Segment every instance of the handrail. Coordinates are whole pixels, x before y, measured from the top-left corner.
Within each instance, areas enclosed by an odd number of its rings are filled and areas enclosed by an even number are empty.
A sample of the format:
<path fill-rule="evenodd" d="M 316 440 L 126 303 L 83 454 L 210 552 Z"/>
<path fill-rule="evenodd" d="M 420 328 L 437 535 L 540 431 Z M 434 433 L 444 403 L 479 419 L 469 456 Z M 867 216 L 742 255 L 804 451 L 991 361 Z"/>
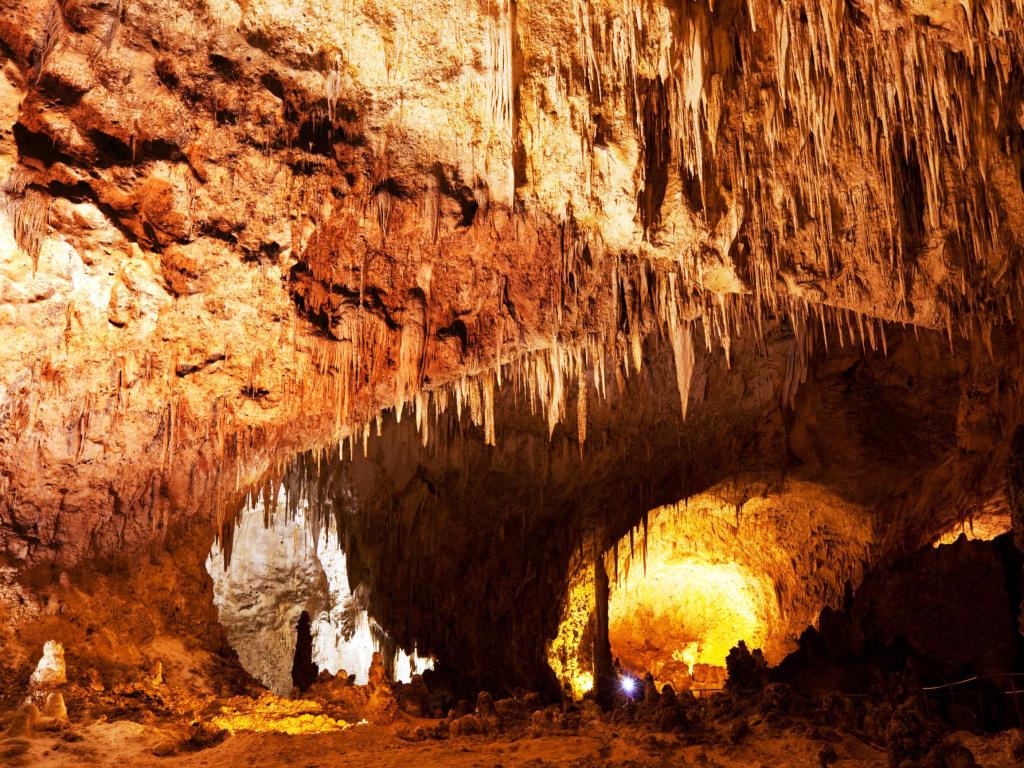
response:
<path fill-rule="evenodd" d="M 931 713 L 928 704 L 928 696 L 949 696 L 956 704 L 956 695 L 954 688 L 962 685 L 980 680 L 1010 679 L 1012 691 L 1001 691 L 1002 695 L 1013 697 L 1014 707 L 1020 727 L 1024 729 L 1024 714 L 1019 697 L 1024 693 L 1024 686 L 1018 691 L 1017 680 L 1024 677 L 1024 672 L 1006 672 L 987 675 L 977 675 L 965 679 L 936 686 L 923 687 L 920 689 L 924 695 L 925 711 Z M 984 691 L 978 691 L 978 704 L 983 731 L 985 728 L 985 710 L 983 700 Z"/>
<path fill-rule="evenodd" d="M 1024 672 L 1007 672 L 1003 673 L 998 673 L 987 675 L 977 675 L 961 680 L 933 686 L 926 686 L 921 688 L 922 691 L 933 691 L 960 685 L 979 680 L 985 680 L 1003 678 L 1024 678 Z"/>

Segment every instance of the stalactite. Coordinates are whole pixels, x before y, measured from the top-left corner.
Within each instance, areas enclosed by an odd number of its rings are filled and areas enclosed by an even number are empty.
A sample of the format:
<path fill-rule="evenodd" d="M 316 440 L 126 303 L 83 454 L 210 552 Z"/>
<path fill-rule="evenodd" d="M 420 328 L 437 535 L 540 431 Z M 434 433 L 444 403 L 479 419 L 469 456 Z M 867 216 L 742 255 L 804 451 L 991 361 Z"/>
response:
<path fill-rule="evenodd" d="M 328 108 L 328 119 L 333 124 L 336 118 L 336 109 L 338 100 L 341 95 L 342 84 L 341 71 L 341 57 L 340 53 L 336 53 L 333 58 L 332 65 L 325 79 L 325 91 Z"/>
<path fill-rule="evenodd" d="M 586 441 L 587 433 L 588 406 L 587 405 L 587 382 L 583 366 L 580 366 L 577 384 L 577 436 L 581 454 L 582 455 L 584 445 Z"/>
<path fill-rule="evenodd" d="M 496 438 L 494 416 L 494 379 L 492 375 L 487 374 L 482 377 L 482 397 L 484 432 L 484 443 L 492 446 L 496 445 Z"/>
<path fill-rule="evenodd" d="M 51 198 L 34 189 L 25 189 L 24 185 L 28 180 L 26 176 L 13 175 L 4 186 L 2 197 L 4 205 L 12 219 L 14 239 L 17 245 L 32 261 L 33 273 L 38 270 L 39 260 L 47 234 Z"/>
<path fill-rule="evenodd" d="M 34 78 L 34 84 L 38 85 L 44 72 L 48 60 L 53 53 L 66 37 L 68 32 L 68 26 L 65 16 L 65 10 L 66 0 L 51 0 L 43 35 L 37 47 L 36 70 Z"/>
<path fill-rule="evenodd" d="M 689 395 L 695 361 L 695 357 L 692 338 L 692 332 L 689 321 L 680 320 L 676 289 L 675 275 L 671 274 L 669 282 L 671 296 L 668 299 L 668 332 L 673 354 L 682 415 L 686 418 L 689 400 Z"/>
<path fill-rule="evenodd" d="M 381 188 L 373 195 L 373 202 L 376 219 L 382 243 L 386 243 L 388 236 L 390 222 L 394 205 L 394 198 L 388 190 Z"/>
<path fill-rule="evenodd" d="M 498 0 L 492 6 L 492 15 L 487 21 L 483 46 L 483 68 L 488 73 L 487 92 L 491 122 L 497 139 L 502 142 L 514 142 L 513 129 L 513 107 L 514 103 L 513 82 L 513 28 L 514 4 L 507 0 Z M 507 200 L 512 201 L 515 195 L 514 172 L 510 164 L 508 176 Z"/>
<path fill-rule="evenodd" d="M 781 388 L 781 400 L 783 404 L 791 408 L 795 407 L 796 396 L 800 385 L 806 381 L 811 356 L 813 356 L 816 324 L 811 323 L 803 314 L 793 314 L 792 318 L 794 338 L 787 360 L 786 369 Z"/>

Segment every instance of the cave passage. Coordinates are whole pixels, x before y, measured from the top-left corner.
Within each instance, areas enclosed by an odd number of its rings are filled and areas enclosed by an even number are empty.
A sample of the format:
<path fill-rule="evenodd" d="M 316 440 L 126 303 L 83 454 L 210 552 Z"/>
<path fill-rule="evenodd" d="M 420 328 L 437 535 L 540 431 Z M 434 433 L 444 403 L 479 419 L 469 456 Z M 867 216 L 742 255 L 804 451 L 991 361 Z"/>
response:
<path fill-rule="evenodd" d="M 367 684 L 374 654 L 380 652 L 387 671 L 397 681 L 406 683 L 433 665 L 433 660 L 398 647 L 369 612 L 369 586 L 350 584 L 350 564 L 333 523 L 325 529 L 315 529 L 307 519 L 305 506 L 288 515 L 285 494 L 281 494 L 273 512 L 261 500 L 242 509 L 233 526 L 231 548 L 214 543 L 204 566 L 213 583 L 213 598 L 219 621 L 243 668 L 271 691 L 287 696 L 296 685 L 292 663 L 299 653 L 319 669 L 361 685 Z M 303 630 L 296 636 L 297 625 Z"/>
<path fill-rule="evenodd" d="M 876 503 L 889 492 L 890 453 L 905 448 L 908 441 L 936 439 L 924 429 L 930 415 L 880 439 L 874 403 L 849 401 L 833 382 L 860 376 L 864 386 L 886 386 L 893 369 L 927 366 L 894 337 L 892 352 L 863 361 L 853 352 L 835 350 L 833 367 L 811 398 L 792 416 L 790 449 L 804 454 L 807 465 L 823 459 L 806 448 L 818 407 L 839 410 L 848 423 L 843 450 L 860 451 L 879 479 L 853 485 L 820 470 L 785 472 L 765 455 L 765 429 L 776 430 L 771 401 L 752 405 L 748 420 L 733 421 L 717 475 L 704 475 L 691 486 L 694 451 L 680 450 L 679 437 L 716 425 L 715 401 L 695 405 L 686 426 L 668 423 L 657 404 L 674 391 L 673 360 L 657 342 L 644 345 L 645 373 L 627 381 L 625 392 L 654 407 L 622 410 L 602 399 L 588 405 L 592 435 L 581 453 L 575 426 L 551 426 L 508 389 L 495 396 L 493 418 L 505 424 L 505 439 L 492 447 L 471 412 L 436 414 L 427 446 L 418 438 L 424 424 L 389 412 L 361 445 L 301 456 L 282 474 L 275 505 L 267 505 L 267 490 L 254 496 L 234 528 L 232 552 L 214 549 L 209 566 L 222 618 L 243 663 L 274 690 L 279 690 L 255 649 L 275 643 L 277 617 L 308 609 L 312 618 L 314 658 L 322 668 L 367 682 L 374 652 L 395 680 L 411 685 L 422 679 L 446 691 L 424 709 L 443 713 L 482 688 L 503 696 L 524 688 L 573 702 L 594 696 L 612 706 L 617 677 L 652 678 L 657 689 L 708 697 L 729 690 L 727 658 L 741 642 L 769 667 L 791 671 L 810 659 L 811 639 L 827 629 L 830 654 L 866 664 L 913 664 L 929 685 L 961 675 L 1015 672 L 1019 643 L 1003 622 L 1012 619 L 1017 588 L 1006 587 L 1004 603 L 975 600 L 972 610 L 993 612 L 982 619 L 1011 651 L 1001 656 L 972 643 L 970 654 L 920 639 L 941 635 L 942 610 L 904 626 L 899 636 L 867 623 L 853 647 L 836 638 L 836 618 L 867 609 L 854 598 L 879 580 L 890 584 L 906 550 L 879 555 L 893 543 Z M 982 546 L 1005 531 L 1008 509 L 998 492 L 968 521 L 945 515 L 916 532 L 915 549 L 970 533 L 970 546 Z M 244 607 L 246 593 L 278 594 L 255 614 Z M 598 564 L 607 578 L 606 629 L 602 630 Z M 348 660 L 340 663 L 326 651 L 331 636 Z M 933 554 L 948 566 L 951 551 L 938 547 Z M 705 458 L 722 441 L 701 442 Z M 944 381 L 929 383 L 939 401 Z M 971 560 L 962 578 L 978 578 Z M 860 696 L 866 679 L 847 685 Z M 256 572 L 273 563 L 272 578 Z M 1010 585 L 1018 574 L 1006 566 Z"/>
<path fill-rule="evenodd" d="M 765 602 L 773 598 L 765 593 L 765 585 L 757 583 L 743 568 L 731 563 L 712 563 L 691 558 L 671 563 L 649 563 L 646 571 L 629 586 L 623 585 L 611 594 L 609 610 L 609 639 L 613 655 L 623 672 L 642 678 L 649 673 L 661 684 L 671 684 L 674 690 L 712 691 L 722 689 L 725 679 L 725 661 L 730 649 L 743 639 L 750 648 L 763 648 L 766 632 Z"/>

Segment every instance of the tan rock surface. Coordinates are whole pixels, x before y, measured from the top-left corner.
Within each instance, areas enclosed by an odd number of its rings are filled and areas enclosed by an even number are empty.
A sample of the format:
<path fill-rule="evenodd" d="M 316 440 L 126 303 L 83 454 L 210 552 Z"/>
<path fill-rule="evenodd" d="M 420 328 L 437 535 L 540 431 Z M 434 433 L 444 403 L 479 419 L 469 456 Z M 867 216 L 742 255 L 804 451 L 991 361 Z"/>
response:
<path fill-rule="evenodd" d="M 627 2 L 445 2 L 424 10 L 412 3 L 277 1 L 146 0 L 88 5 L 70 0 L 6 0 L 0 32 L 8 56 L 0 78 L 0 149 L 6 201 L 0 220 L 0 355 L 0 463 L 4 548 L 13 561 L 81 558 L 161 535 L 170 516 L 230 508 L 239 491 L 299 449 L 331 442 L 390 404 L 526 351 L 564 347 L 586 339 L 618 361 L 656 319 L 673 327 L 697 315 L 712 343 L 773 312 L 789 313 L 797 326 L 823 312 L 824 325 L 883 346 L 884 331 L 872 318 L 897 319 L 985 339 L 1016 302 L 1023 199 L 1019 174 L 1020 97 L 1006 86 L 1020 75 L 1021 15 L 1015 1 L 851 4 L 736 2 L 657 7 Z"/>

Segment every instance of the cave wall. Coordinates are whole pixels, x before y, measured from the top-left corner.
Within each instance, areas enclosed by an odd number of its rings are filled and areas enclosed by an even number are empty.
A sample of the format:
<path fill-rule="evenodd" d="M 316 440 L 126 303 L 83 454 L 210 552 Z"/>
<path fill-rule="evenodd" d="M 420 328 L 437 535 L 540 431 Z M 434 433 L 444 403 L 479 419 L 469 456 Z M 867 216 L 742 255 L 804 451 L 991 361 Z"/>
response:
<path fill-rule="evenodd" d="M 652 508 L 700 492 L 740 472 L 812 482 L 872 512 L 879 559 L 896 558 L 1007 496 L 1020 522 L 1019 495 L 1004 469 L 1019 409 L 1021 252 L 1024 9 L 1019 0 L 876 2 L 447 0 L 433 5 L 357 0 L 340 9 L 325 0 L 0 0 L 0 552 L 13 581 L 4 607 L 16 628 L 35 615 L 16 600 L 29 577 L 54 590 L 61 570 L 113 562 L 128 572 L 152 552 L 191 553 L 180 573 L 205 600 L 210 584 L 196 564 L 217 532 L 230 548 L 231 518 L 255 489 L 271 493 L 328 454 L 325 488 L 343 482 L 356 496 L 331 508 L 349 539 L 353 580 L 370 585 L 374 610 L 403 646 L 415 643 L 503 686 L 551 681 L 543 659 L 574 554 L 618 541 Z M 173 600 L 152 607 L 126 587 L 97 582 L 93 595 L 121 594 L 156 625 L 180 611 Z M 205 636 L 211 612 L 204 606 L 183 633 Z M 84 641 L 74 621 L 49 630 Z M 455 632 L 451 619 L 470 611 L 469 631 Z M 395 562 L 395 580 L 382 586 L 378 574 Z"/>
<path fill-rule="evenodd" d="M 966 537 L 938 548 L 926 547 L 892 564 L 870 573 L 842 611 L 825 611 L 821 621 L 821 635 L 828 652 L 839 658 L 856 659 L 890 655 L 894 659 L 913 657 L 913 668 L 925 684 L 936 684 L 973 675 L 995 675 L 1016 670 L 1024 647 L 1017 629 L 1016 615 L 1022 587 L 1022 557 L 1005 535 L 991 541 L 968 541 Z"/>
<path fill-rule="evenodd" d="M 49 640 L 63 645 L 69 685 L 63 688 L 68 707 L 76 716 L 103 715 L 115 710 L 123 714 L 196 716 L 215 697 L 251 690 L 255 681 L 241 668 L 216 614 L 212 582 L 203 566 L 214 537 L 209 525 L 176 523 L 166 541 L 152 544 L 129 559 L 99 560 L 64 569 L 47 564 L 28 569 L 4 568 L 0 574 L 0 626 L 4 655 L 0 668 L 0 709 L 18 708 L 24 703 L 28 680 Z"/>
<path fill-rule="evenodd" d="M 272 514 L 261 500 L 243 509 L 233 527 L 230 550 L 222 540 L 215 543 L 205 564 L 213 584 L 213 601 L 222 627 L 243 668 L 271 691 L 286 697 L 294 688 L 292 667 L 296 654 L 298 622 L 303 614 L 308 615 L 311 640 L 311 665 L 334 676 L 352 677 L 357 685 L 367 684 L 373 655 L 381 651 L 385 665 L 395 681 L 408 683 L 412 676 L 432 667 L 432 660 L 398 650 L 379 625 L 368 616 L 362 591 L 350 587 L 346 555 L 332 526 L 316 532 L 306 522 L 304 510 L 286 511 L 283 503 Z"/>
<path fill-rule="evenodd" d="M 171 517 L 199 513 L 217 518 L 240 503 L 239 493 L 300 451 L 359 431 L 380 409 L 526 353 L 571 379 L 577 373 L 550 362 L 568 350 L 597 349 L 621 369 L 654 326 L 671 329 L 685 402 L 690 320 L 698 316 L 708 345 L 728 348 L 735 335 L 760 336 L 773 317 L 787 317 L 801 345 L 819 325 L 833 338 L 885 348 L 883 317 L 985 342 L 1018 302 L 1021 213 L 1021 11 L 1018 1 L 845 3 L 532 1 L 451 0 L 431 7 L 361 0 L 340 11 L 322 0 L 135 0 L 131 3 L 7 0 L 0 4 L 0 171 L 3 175 L 0 404 L 0 538 L 10 562 L 75 562 L 165 536 Z"/>

